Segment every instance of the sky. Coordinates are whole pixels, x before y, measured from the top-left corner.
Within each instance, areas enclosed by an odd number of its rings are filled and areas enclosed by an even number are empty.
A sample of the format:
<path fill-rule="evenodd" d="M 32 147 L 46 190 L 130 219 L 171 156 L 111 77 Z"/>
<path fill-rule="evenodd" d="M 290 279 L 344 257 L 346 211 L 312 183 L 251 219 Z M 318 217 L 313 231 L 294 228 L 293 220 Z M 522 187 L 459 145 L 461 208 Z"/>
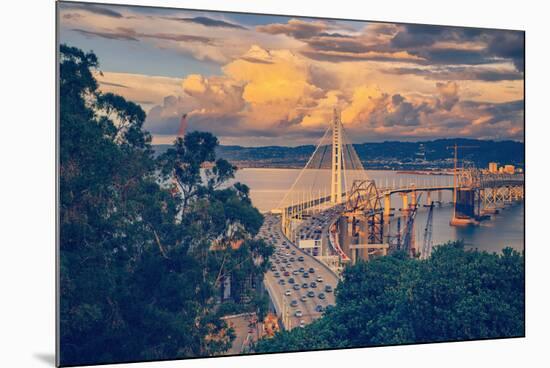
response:
<path fill-rule="evenodd" d="M 96 73 L 101 91 L 115 93 L 141 105 L 147 115 L 144 128 L 153 134 L 153 144 L 172 143 L 177 133 L 181 114 L 188 114 L 188 130 L 208 131 L 216 135 L 223 145 L 255 146 L 316 144 L 328 126 L 334 109 L 338 107 L 348 137 L 355 143 L 392 140 L 413 141 L 460 137 L 499 140 L 524 140 L 524 33 L 516 31 L 322 19 L 297 17 L 91 4 L 59 3 L 59 42 L 94 52 L 99 58 L 101 73 Z"/>

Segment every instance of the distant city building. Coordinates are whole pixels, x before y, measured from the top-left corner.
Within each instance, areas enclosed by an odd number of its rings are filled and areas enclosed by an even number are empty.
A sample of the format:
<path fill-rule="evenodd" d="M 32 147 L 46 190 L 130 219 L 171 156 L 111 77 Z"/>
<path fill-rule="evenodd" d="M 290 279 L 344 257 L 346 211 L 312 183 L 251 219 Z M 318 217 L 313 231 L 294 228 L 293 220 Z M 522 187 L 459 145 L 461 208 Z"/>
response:
<path fill-rule="evenodd" d="M 504 172 L 505 173 L 510 174 L 514 174 L 515 172 L 515 166 L 513 165 L 505 165 L 503 170 Z"/>
<path fill-rule="evenodd" d="M 497 173 L 498 171 L 498 166 L 496 162 L 490 162 L 489 165 L 489 173 Z"/>

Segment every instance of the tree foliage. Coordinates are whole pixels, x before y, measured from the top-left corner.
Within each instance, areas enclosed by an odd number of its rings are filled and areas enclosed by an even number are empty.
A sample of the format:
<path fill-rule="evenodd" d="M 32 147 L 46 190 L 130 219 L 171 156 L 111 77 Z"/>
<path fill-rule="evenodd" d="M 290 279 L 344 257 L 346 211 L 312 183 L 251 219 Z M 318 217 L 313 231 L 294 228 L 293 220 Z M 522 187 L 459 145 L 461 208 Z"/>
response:
<path fill-rule="evenodd" d="M 60 46 L 60 167 L 60 344 L 62 365 L 88 364 L 212 355 L 229 349 L 234 334 L 220 318 L 218 299 L 221 280 L 228 276 L 237 285 L 251 275 L 263 275 L 272 250 L 264 242 L 253 239 L 264 218 L 251 204 L 247 187 L 241 184 L 227 185 L 237 169 L 224 160 L 216 159 L 214 151 L 219 142 L 212 134 L 195 132 L 178 139 L 172 148 L 159 158 L 154 157 L 149 133 L 142 130 L 145 114 L 141 107 L 117 95 L 100 92 L 94 75 L 99 65 L 96 55 L 65 45 Z"/>
<path fill-rule="evenodd" d="M 324 314 L 322 318 L 304 328 L 280 333 L 273 338 L 261 340 L 254 349 L 259 352 L 266 352 L 354 347 L 508 337 L 524 336 L 524 256 L 509 248 L 504 249 L 501 255 L 465 250 L 461 243 L 450 243 L 435 249 L 430 259 L 426 260 L 411 259 L 400 253 L 360 263 L 346 269 L 336 292 L 336 306 Z"/>

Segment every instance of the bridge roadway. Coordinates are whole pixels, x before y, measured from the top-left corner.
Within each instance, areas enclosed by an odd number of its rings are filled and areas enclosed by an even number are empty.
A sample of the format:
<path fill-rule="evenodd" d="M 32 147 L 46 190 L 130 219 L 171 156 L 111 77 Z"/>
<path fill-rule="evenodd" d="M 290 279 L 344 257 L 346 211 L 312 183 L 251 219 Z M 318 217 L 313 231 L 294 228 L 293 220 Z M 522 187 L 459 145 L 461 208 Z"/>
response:
<path fill-rule="evenodd" d="M 297 228 L 297 237 L 298 241 L 302 239 L 308 239 L 321 240 L 324 248 L 327 249 L 327 254 L 322 254 L 331 256 L 336 254 L 333 249 L 329 245 L 329 228 L 339 216 L 339 214 L 343 211 L 344 207 L 343 205 L 338 205 L 313 215 L 303 220 Z"/>
<path fill-rule="evenodd" d="M 264 284 L 279 317 L 285 322 L 283 314 L 288 312 L 289 328 L 299 327 L 301 323 L 308 324 L 321 316 L 322 312 L 316 311 L 316 306 L 321 305 L 323 309 L 330 305 L 335 305 L 334 291 L 338 282 L 337 276 L 325 265 L 296 246 L 288 239 L 284 235 L 281 230 L 280 217 L 267 214 L 259 233 L 259 237 L 274 244 L 275 252 L 271 260 L 272 269 L 267 272 L 264 278 Z M 327 284 L 332 288 L 331 292 L 324 291 Z M 309 291 L 315 292 L 313 297 L 306 296 Z M 297 301 L 297 307 L 290 306 L 293 300 Z M 311 288 L 311 282 L 316 282 L 317 288 Z M 318 298 L 320 293 L 324 293 L 325 299 Z M 301 286 L 298 290 L 293 289 L 294 285 Z M 297 311 L 301 312 L 303 316 L 296 316 Z M 290 278 L 295 280 L 294 284 L 289 283 Z M 303 288 L 304 283 L 308 284 L 308 288 Z M 301 296 L 305 296 L 305 301 L 301 301 Z M 313 273 L 308 272 L 310 268 L 314 269 Z M 303 257 L 303 261 L 299 261 L 298 257 Z M 308 277 L 303 276 L 306 271 L 308 273 Z M 280 284 L 280 280 L 284 280 L 284 285 Z M 322 278 L 321 282 L 317 281 L 318 277 Z M 299 272 L 302 267 L 304 272 Z M 285 277 L 285 272 L 290 273 Z"/>

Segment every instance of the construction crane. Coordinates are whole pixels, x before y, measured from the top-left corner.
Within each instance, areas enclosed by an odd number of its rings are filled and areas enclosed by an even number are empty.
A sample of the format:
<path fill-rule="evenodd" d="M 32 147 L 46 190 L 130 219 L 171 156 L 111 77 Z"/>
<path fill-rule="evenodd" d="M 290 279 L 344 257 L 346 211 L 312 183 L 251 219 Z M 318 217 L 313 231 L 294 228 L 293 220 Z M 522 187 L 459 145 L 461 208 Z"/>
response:
<path fill-rule="evenodd" d="M 424 232 L 424 238 L 422 251 L 420 257 L 422 259 L 426 259 L 430 257 L 432 249 L 432 231 L 434 202 L 431 202 L 429 209 L 426 226 Z"/>
<path fill-rule="evenodd" d="M 401 247 L 407 254 L 411 255 L 411 252 L 415 249 L 413 248 L 415 240 L 414 237 L 415 236 L 414 231 L 414 223 L 417 212 L 418 204 L 421 197 L 422 193 L 417 197 L 415 201 L 416 205 L 412 206 L 412 204 L 409 208 L 405 226 L 403 230 L 403 234 L 399 237 L 402 239 Z"/>
<path fill-rule="evenodd" d="M 408 254 L 410 254 L 414 240 L 413 238 L 414 236 L 413 232 L 414 226 L 414 222 L 417 210 L 415 206 L 413 209 L 412 207 L 408 216 L 406 224 L 403 230 L 402 240 L 402 244 L 401 248 Z"/>

